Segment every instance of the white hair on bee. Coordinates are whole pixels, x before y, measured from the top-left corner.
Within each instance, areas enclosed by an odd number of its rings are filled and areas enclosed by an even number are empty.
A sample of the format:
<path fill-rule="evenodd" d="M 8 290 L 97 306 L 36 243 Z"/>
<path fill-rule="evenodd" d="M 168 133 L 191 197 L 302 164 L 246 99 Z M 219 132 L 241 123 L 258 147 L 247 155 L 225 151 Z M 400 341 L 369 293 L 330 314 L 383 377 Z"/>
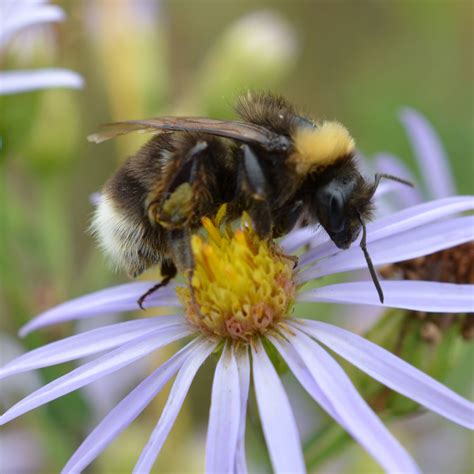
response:
<path fill-rule="evenodd" d="M 138 251 L 144 249 L 143 238 L 145 230 L 141 224 L 134 222 L 115 206 L 113 200 L 103 193 L 96 207 L 90 228 L 92 235 L 95 236 L 99 246 L 109 258 L 114 269 L 122 268 L 132 275 L 135 271 L 140 265 L 140 260 L 144 257 L 140 257 Z"/>

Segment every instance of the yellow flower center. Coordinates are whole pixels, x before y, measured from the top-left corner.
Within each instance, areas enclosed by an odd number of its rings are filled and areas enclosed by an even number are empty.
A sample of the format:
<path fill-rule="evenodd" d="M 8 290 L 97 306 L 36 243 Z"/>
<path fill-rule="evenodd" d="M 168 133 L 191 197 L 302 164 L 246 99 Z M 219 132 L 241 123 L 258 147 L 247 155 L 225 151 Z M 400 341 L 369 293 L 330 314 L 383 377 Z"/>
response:
<path fill-rule="evenodd" d="M 233 230 L 229 225 L 219 226 L 225 212 L 225 208 L 220 210 L 215 220 L 203 218 L 203 226 L 209 236 L 205 239 L 198 235 L 192 236 L 192 247 L 195 263 L 195 267 L 192 278 L 192 290 L 188 287 L 177 288 L 178 295 L 185 308 L 188 320 L 207 336 L 248 341 L 255 335 L 262 335 L 288 316 L 294 300 L 296 285 L 293 279 L 294 260 L 283 254 L 282 250 L 274 243 L 259 239 L 247 215 L 242 216 L 242 229 Z"/>

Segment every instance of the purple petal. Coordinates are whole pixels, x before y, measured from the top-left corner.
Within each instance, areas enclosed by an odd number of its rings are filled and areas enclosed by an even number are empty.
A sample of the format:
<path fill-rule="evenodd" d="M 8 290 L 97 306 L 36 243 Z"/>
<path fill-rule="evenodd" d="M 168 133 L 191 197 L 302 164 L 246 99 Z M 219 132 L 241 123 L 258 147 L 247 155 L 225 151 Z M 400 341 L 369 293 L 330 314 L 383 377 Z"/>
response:
<path fill-rule="evenodd" d="M 409 108 L 403 108 L 400 113 L 400 118 L 410 138 L 411 144 L 419 164 L 421 174 L 424 178 L 431 198 L 443 198 L 456 194 L 454 181 L 450 170 L 449 161 L 441 142 L 438 136 L 428 121 L 420 114 L 414 110 Z"/>
<path fill-rule="evenodd" d="M 235 467 L 234 472 L 241 474 L 247 474 L 248 471 L 247 466 L 245 452 L 245 431 L 246 423 L 247 405 L 250 381 L 250 363 L 249 359 L 248 348 L 244 347 L 237 351 L 236 355 L 239 374 L 240 400 L 240 415 L 239 428 L 235 461 Z"/>
<path fill-rule="evenodd" d="M 386 350 L 367 340 L 357 335 L 329 324 L 317 321 L 301 320 L 299 328 L 322 343 L 335 352 L 383 384 L 451 420 L 466 427 L 474 429 L 474 405 L 440 383 Z"/>
<path fill-rule="evenodd" d="M 347 428 L 356 439 L 380 464 L 387 472 L 396 473 L 420 472 L 409 455 L 387 429 L 359 394 L 346 374 L 330 355 L 314 341 L 297 329 L 295 336 L 288 335 L 289 341 L 300 356 L 308 369 L 344 423 Z"/>
<path fill-rule="evenodd" d="M 402 261 L 426 255 L 470 241 L 474 238 L 474 216 L 464 216 L 433 223 L 372 242 L 368 247 L 373 264 L 379 265 Z M 302 271 L 296 278 L 300 284 L 322 276 L 368 267 L 360 247 L 353 247 L 345 251 L 329 257 Z"/>
<path fill-rule="evenodd" d="M 21 5 L 21 2 L 17 1 L 13 4 L 9 5 L 4 5 L 2 9 L 2 27 L 0 31 L 0 47 L 5 45 L 13 36 L 24 28 L 43 23 L 60 22 L 64 20 L 65 16 L 63 10 L 59 7 L 55 5 Z"/>
<path fill-rule="evenodd" d="M 137 300 L 157 282 L 152 281 L 135 282 L 108 288 L 71 300 L 50 309 L 37 316 L 20 329 L 19 336 L 24 337 L 32 331 L 42 327 L 50 325 L 78 319 L 83 319 L 107 313 L 131 311 L 139 309 Z M 144 304 L 147 308 L 155 306 L 168 306 L 179 307 L 181 306 L 175 294 L 175 289 L 174 285 L 168 285 L 167 287 L 161 288 L 147 298 Z"/>
<path fill-rule="evenodd" d="M 474 196 L 456 196 L 424 203 L 405 209 L 385 217 L 381 218 L 374 222 L 367 225 L 367 241 L 369 244 L 383 238 L 397 234 L 418 227 L 445 217 L 454 214 L 474 209 Z M 316 260 L 336 253 L 341 252 L 332 241 L 328 241 L 313 249 L 305 253 L 300 259 L 299 266 L 303 266 Z"/>
<path fill-rule="evenodd" d="M 0 417 L 0 425 L 5 423 L 35 408 L 84 386 L 102 377 L 123 367 L 165 345 L 189 335 L 193 331 L 184 323 L 182 326 L 151 330 L 147 335 L 132 341 L 102 356 L 75 369 L 69 373 L 49 383 L 31 394 L 16 404 Z"/>
<path fill-rule="evenodd" d="M 0 379 L 18 373 L 62 363 L 114 348 L 145 335 L 155 329 L 169 327 L 177 324 L 181 325 L 184 320 L 182 315 L 176 316 L 161 316 L 113 324 L 92 330 L 51 343 L 22 355 L 11 361 L 0 369 Z"/>
<path fill-rule="evenodd" d="M 149 440 L 145 446 L 134 469 L 134 474 L 144 474 L 150 472 L 157 457 L 172 427 L 179 412 L 193 380 L 200 367 L 215 348 L 217 344 L 206 341 L 196 349 L 192 357 L 188 358 L 180 369 L 171 389 L 168 399 L 158 423 L 153 431 Z"/>
<path fill-rule="evenodd" d="M 360 304 L 399 308 L 417 311 L 444 313 L 465 313 L 474 311 L 474 285 L 464 284 L 456 284 L 420 281 L 390 281 L 386 280 L 381 282 L 385 297 L 385 303 L 380 303 L 372 281 L 343 283 L 326 286 L 302 292 L 297 296 L 297 301 Z"/>
<path fill-rule="evenodd" d="M 240 419 L 240 399 L 239 372 L 232 346 L 226 345 L 215 370 L 213 385 L 206 445 L 206 473 L 229 473 L 233 472 L 235 461 L 237 441 Z"/>
<path fill-rule="evenodd" d="M 294 417 L 286 394 L 279 378 L 262 345 L 261 341 L 257 340 L 254 348 L 252 345 L 252 354 L 254 387 L 263 430 L 274 472 L 278 473 L 287 472 L 306 472 L 299 435 Z"/>
<path fill-rule="evenodd" d="M 399 191 L 394 195 L 400 203 L 402 207 L 410 207 L 425 201 L 419 189 L 416 185 L 417 181 L 412 174 L 409 169 L 405 166 L 403 162 L 393 155 L 386 153 L 381 153 L 374 156 L 376 168 L 381 172 L 402 178 L 411 182 L 416 186 L 412 188 L 394 183 L 398 185 L 395 191 Z"/>
<path fill-rule="evenodd" d="M 269 339 L 278 351 L 286 363 L 293 374 L 303 387 L 318 404 L 332 417 L 340 424 L 344 427 L 344 421 L 341 419 L 329 400 L 321 389 L 317 381 L 313 377 L 309 371 L 301 358 L 290 343 L 279 337 L 269 336 Z"/>
<path fill-rule="evenodd" d="M 30 70 L 8 71 L 4 71 L 0 73 L 0 95 L 12 94 L 36 90 L 52 88 L 68 88 L 77 89 L 82 88 L 84 84 L 84 80 L 79 74 L 69 70 L 56 68 L 54 69 L 48 69 Z"/>
<path fill-rule="evenodd" d="M 120 402 L 111 410 L 83 442 L 69 460 L 62 472 L 67 473 L 78 473 L 83 471 L 124 429 L 128 427 L 175 374 L 189 357 L 194 357 L 194 353 L 198 346 L 199 339 L 195 339 L 173 356 L 137 386 Z"/>
<path fill-rule="evenodd" d="M 280 245 L 287 254 L 291 254 L 295 252 L 300 247 L 307 244 L 316 238 L 317 234 L 315 227 L 304 227 L 292 231 L 279 242 Z"/>

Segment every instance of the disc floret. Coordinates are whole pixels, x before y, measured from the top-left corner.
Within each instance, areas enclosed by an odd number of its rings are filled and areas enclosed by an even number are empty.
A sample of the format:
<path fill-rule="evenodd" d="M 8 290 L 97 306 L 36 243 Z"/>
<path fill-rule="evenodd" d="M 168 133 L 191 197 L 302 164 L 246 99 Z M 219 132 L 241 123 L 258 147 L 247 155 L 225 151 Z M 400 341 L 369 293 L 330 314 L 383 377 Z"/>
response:
<path fill-rule="evenodd" d="M 196 327 L 207 336 L 239 340 L 247 342 L 255 335 L 262 335 L 289 316 L 295 295 L 296 285 L 293 279 L 294 260 L 286 256 L 275 243 L 260 239 L 256 233 L 248 216 L 244 214 L 241 228 L 235 230 L 229 225 L 221 226 L 222 211 L 215 220 L 203 218 L 203 226 L 207 234 L 207 239 L 197 234 L 192 237 L 192 247 L 195 263 L 195 267 L 192 277 L 192 289 L 188 287 L 177 288 L 178 295 L 185 308 L 187 319 Z"/>

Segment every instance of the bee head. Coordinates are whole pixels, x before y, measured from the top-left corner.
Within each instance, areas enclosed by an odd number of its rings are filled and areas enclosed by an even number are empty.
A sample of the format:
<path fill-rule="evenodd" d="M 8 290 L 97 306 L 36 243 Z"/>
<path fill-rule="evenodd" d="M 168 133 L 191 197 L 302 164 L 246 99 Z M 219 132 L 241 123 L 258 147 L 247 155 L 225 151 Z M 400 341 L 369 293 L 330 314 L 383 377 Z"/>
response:
<path fill-rule="evenodd" d="M 359 235 L 363 221 L 370 220 L 373 208 L 372 199 L 374 190 L 373 185 L 368 184 L 360 174 L 355 169 L 349 169 L 344 172 L 335 175 L 326 183 L 317 188 L 315 199 L 318 217 L 320 223 L 333 241 L 339 248 L 347 249 Z"/>

